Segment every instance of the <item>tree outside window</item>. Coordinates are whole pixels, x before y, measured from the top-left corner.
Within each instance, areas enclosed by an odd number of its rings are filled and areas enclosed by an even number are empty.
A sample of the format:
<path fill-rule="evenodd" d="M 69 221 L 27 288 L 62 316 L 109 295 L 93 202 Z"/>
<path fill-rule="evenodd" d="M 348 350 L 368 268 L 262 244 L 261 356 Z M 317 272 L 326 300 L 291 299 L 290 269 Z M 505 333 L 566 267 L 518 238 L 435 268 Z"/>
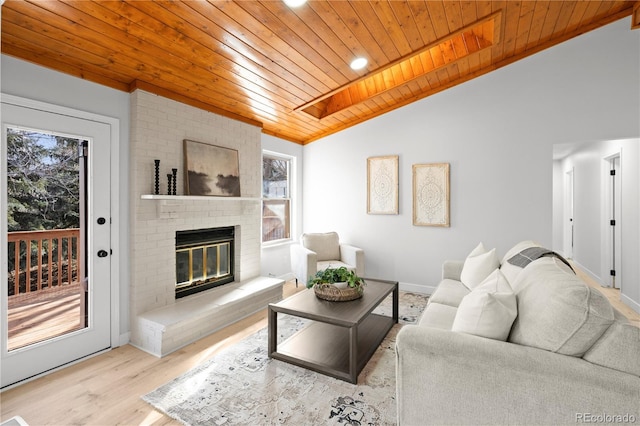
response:
<path fill-rule="evenodd" d="M 34 131 L 29 131 L 9 127 L 7 131 L 7 208 L 8 232 L 77 228 L 80 224 L 78 203 L 79 199 L 79 179 L 78 140 Z"/>
<path fill-rule="evenodd" d="M 290 239 L 291 225 L 290 173 L 291 167 L 291 158 L 264 153 L 263 158 L 263 188 L 262 195 L 263 199 L 262 208 L 262 242 L 264 243 Z"/>
<path fill-rule="evenodd" d="M 77 230 L 80 226 L 81 177 L 79 155 L 80 140 L 37 131 L 8 127 L 6 135 L 7 147 L 7 229 L 10 236 L 20 231 Z M 8 296 L 12 296 L 29 291 L 36 291 L 41 284 L 51 289 L 56 274 L 61 281 L 71 282 L 78 279 L 78 245 L 72 243 L 71 238 L 47 237 L 40 240 L 10 240 L 7 245 Z M 73 251 L 73 265 L 70 263 Z"/>

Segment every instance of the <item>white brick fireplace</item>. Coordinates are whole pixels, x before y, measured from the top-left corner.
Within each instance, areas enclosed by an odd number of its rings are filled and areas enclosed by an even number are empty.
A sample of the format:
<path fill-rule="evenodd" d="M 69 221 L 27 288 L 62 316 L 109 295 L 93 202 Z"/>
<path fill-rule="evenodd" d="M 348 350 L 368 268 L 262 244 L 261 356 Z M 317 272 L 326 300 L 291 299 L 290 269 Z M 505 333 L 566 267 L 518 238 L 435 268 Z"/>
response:
<path fill-rule="evenodd" d="M 181 310 L 175 299 L 175 241 L 176 231 L 227 226 L 234 226 L 236 231 L 235 262 L 235 284 L 227 284 L 228 290 L 217 288 L 178 300 L 191 311 L 195 303 L 202 307 L 217 303 L 210 300 L 212 294 L 227 294 L 241 283 L 259 276 L 260 270 L 260 203 L 261 161 L 260 128 L 221 116 L 136 89 L 131 96 L 131 164 L 132 168 L 131 269 L 131 343 L 151 353 L 163 355 L 167 352 L 166 343 L 159 340 L 173 337 L 156 335 L 168 333 L 165 326 L 162 330 L 149 326 L 149 318 L 159 318 L 160 323 L 175 323 L 177 319 L 166 317 Z M 185 197 L 183 189 L 184 166 L 183 139 L 188 139 L 238 150 L 240 174 L 241 198 L 211 197 Z M 148 196 L 154 193 L 154 159 L 160 159 L 160 194 L 167 194 L 167 174 L 177 167 L 177 196 L 158 199 Z M 214 330 L 210 329 L 193 330 L 192 340 Z M 168 345 L 174 350 L 188 341 Z M 236 320 L 251 313 L 233 309 L 241 314 Z M 178 330 L 184 336 L 186 330 Z"/>

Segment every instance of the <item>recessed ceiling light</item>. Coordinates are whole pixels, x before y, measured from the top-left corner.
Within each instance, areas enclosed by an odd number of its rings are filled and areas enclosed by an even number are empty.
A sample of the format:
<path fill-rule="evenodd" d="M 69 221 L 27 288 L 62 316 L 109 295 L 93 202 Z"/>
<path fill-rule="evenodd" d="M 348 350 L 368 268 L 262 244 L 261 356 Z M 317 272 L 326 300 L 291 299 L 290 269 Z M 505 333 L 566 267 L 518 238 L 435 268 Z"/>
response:
<path fill-rule="evenodd" d="M 365 67 L 366 66 L 368 62 L 366 58 L 362 57 L 358 57 L 351 62 L 350 67 L 354 70 L 359 70 Z"/>
<path fill-rule="evenodd" d="M 283 0 L 286 5 L 292 8 L 294 8 L 299 7 L 306 3 L 307 0 Z"/>

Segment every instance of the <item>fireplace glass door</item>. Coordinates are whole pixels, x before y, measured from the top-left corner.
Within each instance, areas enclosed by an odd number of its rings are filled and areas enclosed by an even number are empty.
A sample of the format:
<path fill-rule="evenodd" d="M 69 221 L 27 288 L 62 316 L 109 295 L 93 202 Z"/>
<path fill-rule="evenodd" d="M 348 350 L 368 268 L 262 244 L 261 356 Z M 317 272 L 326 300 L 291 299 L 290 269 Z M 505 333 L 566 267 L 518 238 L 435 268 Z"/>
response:
<path fill-rule="evenodd" d="M 230 276 L 232 281 L 231 250 L 231 242 L 227 242 L 184 248 L 176 250 L 176 288 L 178 297 L 183 289 L 209 284 L 224 284 Z"/>

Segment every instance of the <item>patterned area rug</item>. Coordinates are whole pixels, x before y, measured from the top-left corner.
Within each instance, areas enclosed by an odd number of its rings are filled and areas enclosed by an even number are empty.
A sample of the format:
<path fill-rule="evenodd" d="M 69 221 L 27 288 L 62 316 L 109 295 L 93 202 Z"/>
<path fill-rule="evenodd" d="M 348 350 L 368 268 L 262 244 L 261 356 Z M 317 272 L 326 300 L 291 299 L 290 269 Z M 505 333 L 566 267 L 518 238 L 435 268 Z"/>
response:
<path fill-rule="evenodd" d="M 269 358 L 267 352 L 267 329 L 264 328 L 217 355 L 212 359 L 142 397 L 146 401 L 162 412 L 186 425 L 386 425 L 396 424 L 395 377 L 395 338 L 402 324 L 414 323 L 426 305 L 427 297 L 412 293 L 400 292 L 399 312 L 400 322 L 392 328 L 359 376 L 357 385 L 352 384 Z M 284 339 L 305 325 L 303 320 L 279 314 L 278 331 Z M 391 301 L 390 297 L 374 312 L 391 315 Z"/>

